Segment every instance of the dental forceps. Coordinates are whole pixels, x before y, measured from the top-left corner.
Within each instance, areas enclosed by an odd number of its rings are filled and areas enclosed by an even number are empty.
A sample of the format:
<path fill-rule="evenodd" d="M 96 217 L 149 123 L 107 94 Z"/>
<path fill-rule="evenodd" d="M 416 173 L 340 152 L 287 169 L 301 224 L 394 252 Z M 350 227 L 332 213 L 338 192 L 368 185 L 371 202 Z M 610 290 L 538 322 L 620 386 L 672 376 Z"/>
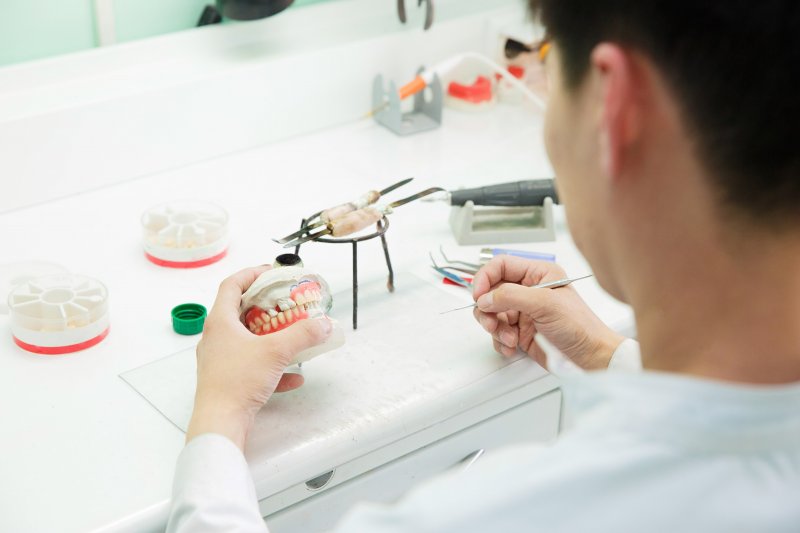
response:
<path fill-rule="evenodd" d="M 592 277 L 592 274 L 582 276 L 573 278 L 566 278 L 554 281 L 542 283 L 529 287 L 531 288 L 546 288 L 553 289 L 566 286 L 576 281 L 587 278 Z M 448 310 L 440 313 L 440 314 L 444 314 L 459 310 L 477 307 L 477 302 L 469 305 Z"/>

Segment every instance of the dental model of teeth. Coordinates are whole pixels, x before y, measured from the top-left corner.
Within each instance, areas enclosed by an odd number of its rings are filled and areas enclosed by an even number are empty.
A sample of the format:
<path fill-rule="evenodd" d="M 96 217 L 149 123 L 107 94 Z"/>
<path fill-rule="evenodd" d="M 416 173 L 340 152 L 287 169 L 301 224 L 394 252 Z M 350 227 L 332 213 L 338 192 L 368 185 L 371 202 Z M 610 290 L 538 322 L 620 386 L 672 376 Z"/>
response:
<path fill-rule="evenodd" d="M 250 308 L 245 317 L 245 322 L 250 331 L 257 334 L 264 334 L 284 329 L 297 321 L 311 317 L 322 316 L 324 313 L 320 305 L 322 298 L 319 285 L 315 282 L 309 282 L 295 288 L 290 298 L 280 299 L 275 307 L 270 307 L 265 310 L 256 306 Z"/>
<path fill-rule="evenodd" d="M 8 305 L 10 311 L 12 335 L 16 344 L 27 351 L 49 355 L 69 353 L 84 349 L 98 343 L 107 335 L 109 328 L 108 297 L 106 288 L 97 280 L 77 275 L 61 274 L 32 279 L 19 285 L 9 294 Z"/>
<path fill-rule="evenodd" d="M 240 311 L 242 321 L 252 333 L 259 335 L 271 334 L 282 330 L 301 320 L 325 317 L 332 305 L 332 300 L 327 284 L 322 277 L 302 267 L 296 266 L 282 266 L 262 273 L 243 295 Z M 344 344 L 344 334 L 334 321 L 334 326 L 332 335 L 322 344 L 304 351 L 297 355 L 293 363 L 304 362 L 320 354 L 337 348 Z"/>
<path fill-rule="evenodd" d="M 189 268 L 207 265 L 222 259 L 226 254 L 228 243 L 228 233 L 227 228 L 228 216 L 225 210 L 213 204 L 197 202 L 174 202 L 156 206 L 149 209 L 142 215 L 143 243 L 146 257 L 152 262 L 161 266 L 180 268 Z"/>

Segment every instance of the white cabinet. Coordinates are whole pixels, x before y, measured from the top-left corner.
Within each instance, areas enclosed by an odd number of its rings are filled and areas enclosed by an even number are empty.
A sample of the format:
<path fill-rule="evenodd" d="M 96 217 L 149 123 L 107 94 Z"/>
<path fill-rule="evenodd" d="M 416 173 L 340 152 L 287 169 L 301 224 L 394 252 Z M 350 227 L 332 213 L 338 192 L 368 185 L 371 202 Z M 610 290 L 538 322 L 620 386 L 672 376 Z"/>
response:
<path fill-rule="evenodd" d="M 405 442 L 399 441 L 379 451 L 387 457 L 397 450 L 402 455 L 339 484 L 334 484 L 340 470 L 346 471 L 355 465 L 347 464 L 335 468 L 326 485 L 316 490 L 304 485 L 293 487 L 298 495 L 305 493 L 306 498 L 283 509 L 275 509 L 282 499 L 280 495 L 262 500 L 260 506 L 272 533 L 315 532 L 330 529 L 351 506 L 360 501 L 392 502 L 415 485 L 450 468 L 463 468 L 462 461 L 478 450 L 485 450 L 487 454 L 505 445 L 526 441 L 550 441 L 558 434 L 561 394 L 559 390 L 552 391 L 434 441 L 409 453 L 402 454 Z M 316 481 L 322 484 L 324 472 Z M 431 428 L 434 435 L 437 428 Z"/>

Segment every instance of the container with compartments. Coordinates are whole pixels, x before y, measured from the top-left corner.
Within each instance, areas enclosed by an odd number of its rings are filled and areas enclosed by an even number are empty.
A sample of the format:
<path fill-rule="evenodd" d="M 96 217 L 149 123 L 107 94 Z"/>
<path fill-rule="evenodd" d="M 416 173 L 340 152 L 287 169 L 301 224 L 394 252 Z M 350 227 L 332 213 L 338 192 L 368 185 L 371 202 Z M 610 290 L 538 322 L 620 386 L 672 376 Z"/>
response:
<path fill-rule="evenodd" d="M 228 214 L 224 209 L 212 203 L 202 202 L 180 201 L 157 205 L 144 212 L 141 221 L 143 229 L 143 245 L 146 258 L 159 266 L 178 268 L 193 268 L 208 265 L 219 261 L 226 255 L 228 246 Z"/>
<path fill-rule="evenodd" d="M 88 277 L 70 274 L 58 274 L 31 279 L 16 286 L 9 295 L 8 301 L 13 339 L 18 346 L 30 352 L 47 355 L 56 355 L 75 352 L 94 346 L 106 337 L 110 326 L 107 289 L 101 282 Z"/>

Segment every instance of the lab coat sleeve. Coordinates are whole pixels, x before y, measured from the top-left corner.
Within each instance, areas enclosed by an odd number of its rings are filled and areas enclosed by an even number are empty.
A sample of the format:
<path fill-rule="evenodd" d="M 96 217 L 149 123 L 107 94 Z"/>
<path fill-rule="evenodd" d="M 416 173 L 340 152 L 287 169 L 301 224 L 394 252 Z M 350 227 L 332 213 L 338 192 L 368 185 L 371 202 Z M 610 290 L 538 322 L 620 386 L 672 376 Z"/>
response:
<path fill-rule="evenodd" d="M 247 464 L 240 450 L 228 438 L 215 434 L 203 434 L 191 440 L 182 451 L 177 462 L 169 520 L 166 533 L 269 533 L 260 513 L 254 484 Z"/>
<path fill-rule="evenodd" d="M 608 369 L 614 371 L 620 371 L 637 372 L 642 370 L 642 363 L 639 343 L 636 340 L 628 338 L 623 341 L 616 349 L 608 365 Z"/>

